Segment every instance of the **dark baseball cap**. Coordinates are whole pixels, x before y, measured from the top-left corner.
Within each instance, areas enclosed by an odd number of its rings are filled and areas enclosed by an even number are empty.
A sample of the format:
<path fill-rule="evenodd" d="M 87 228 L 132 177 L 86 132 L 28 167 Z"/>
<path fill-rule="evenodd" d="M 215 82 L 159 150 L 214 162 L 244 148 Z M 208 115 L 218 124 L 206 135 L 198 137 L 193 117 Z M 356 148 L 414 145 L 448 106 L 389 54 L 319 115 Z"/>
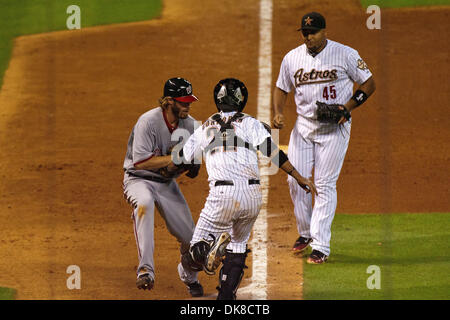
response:
<path fill-rule="evenodd" d="M 192 94 L 192 86 L 190 82 L 183 78 L 178 77 L 167 80 L 164 86 L 164 91 L 163 96 L 165 97 L 169 96 L 178 101 L 183 102 L 193 102 L 199 100 L 196 96 Z"/>
<path fill-rule="evenodd" d="M 326 27 L 326 22 L 324 17 L 319 13 L 315 12 L 311 12 L 304 15 L 301 22 L 301 27 L 296 31 L 307 30 L 316 30 L 325 29 Z"/>

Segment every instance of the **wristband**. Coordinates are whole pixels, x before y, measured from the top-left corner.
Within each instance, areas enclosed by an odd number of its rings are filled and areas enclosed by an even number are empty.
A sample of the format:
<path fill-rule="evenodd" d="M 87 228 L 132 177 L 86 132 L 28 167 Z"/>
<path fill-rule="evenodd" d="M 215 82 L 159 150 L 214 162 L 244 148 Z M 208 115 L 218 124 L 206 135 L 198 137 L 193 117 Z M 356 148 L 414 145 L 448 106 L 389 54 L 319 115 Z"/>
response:
<path fill-rule="evenodd" d="M 282 168 L 281 167 L 286 161 L 288 161 L 288 157 L 287 156 L 280 148 L 279 150 L 278 156 L 279 160 L 278 167 Z"/>
<path fill-rule="evenodd" d="M 355 94 L 353 95 L 351 99 L 352 99 L 356 102 L 358 106 L 364 103 L 368 98 L 367 94 L 364 91 L 360 90 L 356 90 Z"/>

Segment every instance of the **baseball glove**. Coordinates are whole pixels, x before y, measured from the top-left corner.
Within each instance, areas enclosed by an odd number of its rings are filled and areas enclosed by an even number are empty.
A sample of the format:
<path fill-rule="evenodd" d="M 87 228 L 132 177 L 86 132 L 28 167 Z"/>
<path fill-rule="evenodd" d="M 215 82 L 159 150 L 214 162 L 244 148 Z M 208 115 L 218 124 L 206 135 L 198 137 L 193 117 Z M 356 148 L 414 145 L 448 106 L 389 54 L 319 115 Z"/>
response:
<path fill-rule="evenodd" d="M 162 168 L 158 170 L 159 174 L 168 179 L 171 179 L 179 177 L 182 174 L 187 171 L 189 173 L 185 174 L 190 178 L 195 178 L 198 174 L 200 167 L 200 165 L 196 164 L 182 164 L 178 165 L 170 165 Z"/>
<path fill-rule="evenodd" d="M 203 270 L 204 265 L 205 261 L 210 249 L 210 243 L 204 239 L 191 246 L 188 251 L 183 254 L 182 253 L 181 262 L 184 268 L 193 271 L 199 271 Z"/>
<path fill-rule="evenodd" d="M 350 112 L 343 105 L 339 104 L 329 104 L 317 101 L 316 102 L 318 107 L 316 113 L 318 121 L 324 123 L 333 123 L 337 124 L 343 116 L 347 121 L 351 118 Z"/>
<path fill-rule="evenodd" d="M 182 165 L 180 166 L 167 166 L 162 168 L 158 170 L 158 173 L 162 175 L 164 177 L 168 179 L 171 179 L 176 178 L 186 171 L 188 170 Z"/>
<path fill-rule="evenodd" d="M 188 166 L 188 171 L 186 175 L 188 177 L 193 179 L 194 178 L 198 175 L 200 167 L 200 165 L 198 164 L 191 164 L 186 166 Z"/>
<path fill-rule="evenodd" d="M 186 175 L 190 178 L 195 178 L 198 174 L 200 168 L 200 164 L 189 164 L 191 163 L 186 164 L 185 163 L 177 164 L 173 163 L 169 165 L 158 170 L 159 174 L 168 179 L 172 179 L 178 177 L 185 172 L 188 171 Z M 167 155 L 172 154 L 173 150 L 174 151 L 176 144 L 167 150 Z M 177 157 L 183 156 L 178 151 L 175 151 Z M 178 160 L 182 159 L 177 158 Z"/>

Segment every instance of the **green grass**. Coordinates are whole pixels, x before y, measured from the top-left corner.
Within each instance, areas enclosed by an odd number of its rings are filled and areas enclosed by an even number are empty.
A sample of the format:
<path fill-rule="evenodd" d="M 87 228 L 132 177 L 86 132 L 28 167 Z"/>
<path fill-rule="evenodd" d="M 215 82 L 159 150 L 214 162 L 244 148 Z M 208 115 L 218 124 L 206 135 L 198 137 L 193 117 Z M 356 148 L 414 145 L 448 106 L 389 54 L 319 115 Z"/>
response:
<path fill-rule="evenodd" d="M 382 8 L 391 8 L 410 7 L 423 6 L 446 5 L 450 5 L 450 0 L 361 0 L 361 4 L 364 9 L 371 5 L 377 5 Z"/>
<path fill-rule="evenodd" d="M 430 213 L 429 214 L 355 215 L 338 214 L 335 218 L 332 229 L 331 254 L 327 263 L 323 265 L 314 265 L 304 264 L 304 299 L 343 300 L 351 299 L 364 300 L 433 300 L 450 299 L 450 213 Z M 367 268 L 372 265 L 379 266 L 381 275 L 381 288 L 369 290 L 367 286 L 367 280 L 372 274 L 367 273 Z"/>
<path fill-rule="evenodd" d="M 16 292 L 14 289 L 7 288 L 1 287 L 0 288 L 0 300 L 14 300 Z"/>
<path fill-rule="evenodd" d="M 2 83 L 4 73 L 7 67 L 10 58 L 13 41 L 16 36 L 62 30 L 67 30 L 66 21 L 70 15 L 66 13 L 67 8 L 70 4 L 80 6 L 81 28 L 91 26 L 136 21 L 148 20 L 156 17 L 160 14 L 162 7 L 162 0 L 0 0 L 0 88 Z"/>

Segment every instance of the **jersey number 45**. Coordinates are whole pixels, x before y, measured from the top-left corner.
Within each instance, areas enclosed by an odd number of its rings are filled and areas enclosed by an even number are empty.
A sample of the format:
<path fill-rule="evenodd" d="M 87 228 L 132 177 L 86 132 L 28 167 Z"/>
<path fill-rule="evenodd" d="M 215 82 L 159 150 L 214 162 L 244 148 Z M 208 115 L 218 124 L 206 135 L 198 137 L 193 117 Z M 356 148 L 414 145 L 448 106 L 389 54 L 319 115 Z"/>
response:
<path fill-rule="evenodd" d="M 332 86 L 326 87 L 324 87 L 323 92 L 323 98 L 327 100 L 329 100 L 329 98 L 334 99 L 336 99 L 336 92 L 335 87 L 333 84 Z"/>

